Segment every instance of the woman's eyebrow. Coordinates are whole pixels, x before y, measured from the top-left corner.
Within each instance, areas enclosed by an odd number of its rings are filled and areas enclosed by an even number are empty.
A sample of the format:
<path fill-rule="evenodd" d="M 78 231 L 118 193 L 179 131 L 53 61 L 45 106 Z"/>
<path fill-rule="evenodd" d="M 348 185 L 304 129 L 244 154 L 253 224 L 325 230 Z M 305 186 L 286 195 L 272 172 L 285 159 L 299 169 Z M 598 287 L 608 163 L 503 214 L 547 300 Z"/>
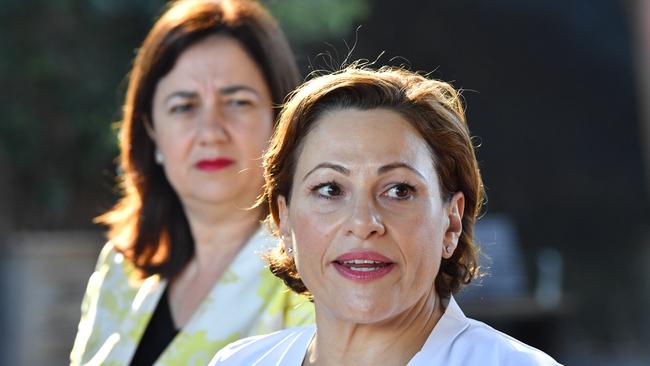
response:
<path fill-rule="evenodd" d="M 233 85 L 231 86 L 224 87 L 219 89 L 219 93 L 223 95 L 231 95 L 236 93 L 240 91 L 247 91 L 259 96 L 259 92 L 255 89 L 249 86 L 243 85 Z"/>
<path fill-rule="evenodd" d="M 346 168 L 340 165 L 326 162 L 319 164 L 308 172 L 303 178 L 303 181 L 311 174 L 315 171 L 323 168 L 332 169 L 344 175 L 348 176 L 351 172 Z"/>
<path fill-rule="evenodd" d="M 426 179 L 422 173 L 417 170 L 417 169 L 406 163 L 402 162 L 395 162 L 380 167 L 376 170 L 378 175 L 383 174 L 395 169 L 401 168 L 405 168 L 413 172 L 421 178 Z"/>
<path fill-rule="evenodd" d="M 240 91 L 246 91 L 254 94 L 258 96 L 259 95 L 258 91 L 251 87 L 244 85 L 233 85 L 219 89 L 219 93 L 222 95 L 231 95 L 236 93 Z M 164 100 L 165 104 L 171 99 L 175 97 L 179 97 L 183 98 L 188 99 L 198 98 L 198 93 L 192 91 L 181 90 L 170 93 Z"/>
<path fill-rule="evenodd" d="M 197 98 L 198 97 L 198 93 L 190 91 L 180 90 L 174 92 L 170 94 L 164 99 L 164 103 L 166 103 L 171 99 L 175 97 L 179 97 L 189 99 Z"/>

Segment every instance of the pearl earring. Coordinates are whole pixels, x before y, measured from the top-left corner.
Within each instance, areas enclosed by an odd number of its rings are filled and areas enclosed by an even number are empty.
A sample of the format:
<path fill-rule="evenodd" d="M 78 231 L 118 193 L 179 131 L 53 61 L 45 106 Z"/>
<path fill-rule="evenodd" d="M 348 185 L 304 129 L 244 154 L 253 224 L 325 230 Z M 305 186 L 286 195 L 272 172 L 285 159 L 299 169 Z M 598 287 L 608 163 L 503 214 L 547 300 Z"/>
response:
<path fill-rule="evenodd" d="M 162 164 L 164 161 L 163 155 L 161 154 L 159 150 L 156 150 L 155 153 L 155 161 L 158 165 L 162 165 Z"/>

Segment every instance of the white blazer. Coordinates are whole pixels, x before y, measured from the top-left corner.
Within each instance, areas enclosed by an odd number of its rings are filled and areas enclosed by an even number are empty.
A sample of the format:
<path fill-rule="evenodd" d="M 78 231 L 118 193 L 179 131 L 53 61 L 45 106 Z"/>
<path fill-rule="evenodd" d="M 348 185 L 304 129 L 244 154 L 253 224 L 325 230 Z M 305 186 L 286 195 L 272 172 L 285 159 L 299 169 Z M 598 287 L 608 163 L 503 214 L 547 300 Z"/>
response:
<path fill-rule="evenodd" d="M 422 348 L 409 362 L 407 366 L 441 365 L 450 366 L 555 366 L 560 365 L 548 355 L 509 336 L 496 330 L 482 322 L 467 318 L 452 297 L 442 317 L 432 331 Z M 287 329 L 266 335 L 246 338 L 230 344 L 217 353 L 210 363 L 211 366 L 223 365 L 290 366 L 300 366 L 305 356 L 308 346 L 317 331 L 315 325 Z"/>

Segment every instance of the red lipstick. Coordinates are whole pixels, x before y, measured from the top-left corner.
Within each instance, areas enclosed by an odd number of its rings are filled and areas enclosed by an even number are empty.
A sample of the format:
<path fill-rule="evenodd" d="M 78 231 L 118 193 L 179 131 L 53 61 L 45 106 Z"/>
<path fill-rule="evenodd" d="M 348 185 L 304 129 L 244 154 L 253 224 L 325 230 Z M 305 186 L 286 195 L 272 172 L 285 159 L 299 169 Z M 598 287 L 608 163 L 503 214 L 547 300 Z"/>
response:
<path fill-rule="evenodd" d="M 332 263 L 337 271 L 344 277 L 351 280 L 361 282 L 367 282 L 376 280 L 388 274 L 396 266 L 389 258 L 374 252 L 362 251 L 364 252 L 352 252 L 346 253 L 336 258 Z"/>
<path fill-rule="evenodd" d="M 195 165 L 199 170 L 208 171 L 217 171 L 225 168 L 231 165 L 236 161 L 228 158 L 217 158 L 215 159 L 207 159 L 199 161 Z"/>

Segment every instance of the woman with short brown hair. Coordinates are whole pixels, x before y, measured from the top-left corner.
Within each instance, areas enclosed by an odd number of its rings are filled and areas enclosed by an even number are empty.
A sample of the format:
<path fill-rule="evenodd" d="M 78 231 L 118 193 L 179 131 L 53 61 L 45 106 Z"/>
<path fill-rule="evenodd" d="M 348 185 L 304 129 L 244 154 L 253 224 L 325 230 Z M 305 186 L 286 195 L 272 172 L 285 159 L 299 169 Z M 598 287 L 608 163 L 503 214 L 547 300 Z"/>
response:
<path fill-rule="evenodd" d="M 304 84 L 284 107 L 269 150 L 265 157 L 265 197 L 282 244 L 268 257 L 273 273 L 284 280 L 294 291 L 312 297 L 316 312 L 316 324 L 237 341 L 216 354 L 211 365 L 443 365 L 503 366 L 558 365 L 550 356 L 464 315 L 452 296 L 477 275 L 478 267 L 473 229 L 483 201 L 483 184 L 459 95 L 449 84 L 400 69 L 385 68 L 377 71 L 353 66 L 340 72 L 316 78 Z"/>

